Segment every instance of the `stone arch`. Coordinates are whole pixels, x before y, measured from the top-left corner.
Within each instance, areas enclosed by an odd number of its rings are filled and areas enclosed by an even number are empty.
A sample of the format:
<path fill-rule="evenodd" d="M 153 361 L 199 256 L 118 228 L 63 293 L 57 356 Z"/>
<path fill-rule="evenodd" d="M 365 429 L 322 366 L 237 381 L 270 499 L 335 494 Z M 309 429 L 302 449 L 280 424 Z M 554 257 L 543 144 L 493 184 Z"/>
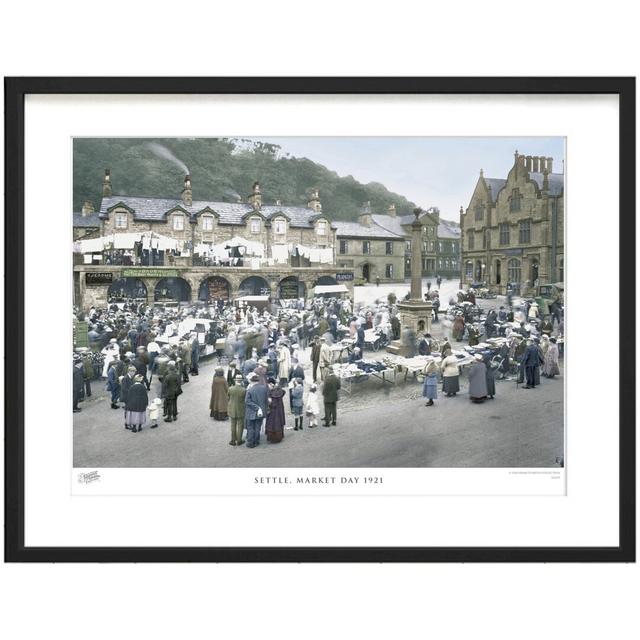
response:
<path fill-rule="evenodd" d="M 108 302 L 112 302 L 120 300 L 132 298 L 147 298 L 147 287 L 142 279 L 131 277 L 115 279 L 108 288 L 107 297 Z"/>
<path fill-rule="evenodd" d="M 191 302 L 191 286 L 188 281 L 180 277 L 169 277 L 159 279 L 154 288 L 154 301 L 159 302 Z"/>
<path fill-rule="evenodd" d="M 200 283 L 198 291 L 198 300 L 206 302 L 215 302 L 221 299 L 227 301 L 231 299 L 232 284 L 227 279 L 221 276 L 214 275 L 205 277 Z"/>
<path fill-rule="evenodd" d="M 334 277 L 326 275 L 323 275 L 316 279 L 314 286 L 328 286 L 335 285 L 338 283 Z"/>
<path fill-rule="evenodd" d="M 277 285 L 277 299 L 297 299 L 306 297 L 306 284 L 295 275 L 284 277 Z"/>
<path fill-rule="evenodd" d="M 252 275 L 242 280 L 239 285 L 238 292 L 238 297 L 250 295 L 271 295 L 271 287 L 266 279 L 260 276 Z"/>

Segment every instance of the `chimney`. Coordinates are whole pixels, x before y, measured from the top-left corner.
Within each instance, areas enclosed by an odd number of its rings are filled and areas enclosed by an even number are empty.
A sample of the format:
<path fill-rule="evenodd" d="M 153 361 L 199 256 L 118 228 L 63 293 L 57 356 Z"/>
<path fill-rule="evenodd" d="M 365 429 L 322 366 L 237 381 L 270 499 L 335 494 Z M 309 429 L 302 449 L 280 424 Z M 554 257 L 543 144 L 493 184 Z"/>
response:
<path fill-rule="evenodd" d="M 112 193 L 111 181 L 110 174 L 110 169 L 105 169 L 105 174 L 103 182 L 103 197 L 111 197 Z"/>
<path fill-rule="evenodd" d="M 533 167 L 532 172 L 536 173 L 540 172 L 540 159 L 538 156 L 534 156 L 533 158 L 532 156 Z"/>
<path fill-rule="evenodd" d="M 552 165 L 553 161 L 553 159 L 552 157 L 548 157 L 546 158 L 547 164 L 547 170 L 549 173 L 553 173 Z"/>
<path fill-rule="evenodd" d="M 85 201 L 82 207 L 81 213 L 82 217 L 86 217 L 94 213 L 95 211 L 93 204 L 91 201 Z"/>
<path fill-rule="evenodd" d="M 312 189 L 310 199 L 307 206 L 312 209 L 318 213 L 322 210 L 322 206 L 319 197 L 319 190 L 316 188 Z"/>
<path fill-rule="evenodd" d="M 396 209 L 395 204 L 391 204 L 388 208 L 388 215 L 392 217 L 396 217 Z"/>
<path fill-rule="evenodd" d="M 549 172 L 547 167 L 546 166 L 543 172 L 543 180 L 542 191 L 548 191 L 549 189 L 549 183 L 548 176 Z"/>
<path fill-rule="evenodd" d="M 532 167 L 532 157 L 530 156 L 526 156 L 525 161 L 525 166 L 526 170 L 530 172 L 533 170 Z"/>
<path fill-rule="evenodd" d="M 260 189 L 260 185 L 258 181 L 254 181 L 252 188 L 252 192 L 248 198 L 249 203 L 253 206 L 254 210 L 260 210 L 262 203 L 262 195 Z"/>
<path fill-rule="evenodd" d="M 192 192 L 191 179 L 189 174 L 185 174 L 184 187 L 181 194 L 182 199 L 185 206 L 190 207 L 192 206 Z"/>
<path fill-rule="evenodd" d="M 276 199 L 275 204 L 277 206 L 282 206 L 282 202 L 281 199 Z"/>

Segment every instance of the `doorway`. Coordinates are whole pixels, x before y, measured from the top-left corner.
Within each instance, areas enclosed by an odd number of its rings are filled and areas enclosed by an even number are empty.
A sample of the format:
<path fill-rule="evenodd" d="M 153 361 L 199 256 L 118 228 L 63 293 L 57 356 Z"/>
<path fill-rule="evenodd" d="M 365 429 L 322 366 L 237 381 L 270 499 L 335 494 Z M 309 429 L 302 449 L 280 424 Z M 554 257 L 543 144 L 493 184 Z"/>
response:
<path fill-rule="evenodd" d="M 368 283 L 370 282 L 370 264 L 367 263 L 362 266 L 362 275 L 364 280 Z"/>
<path fill-rule="evenodd" d="M 496 267 L 495 276 L 496 284 L 499 285 L 501 284 L 501 262 L 500 260 L 496 260 Z"/>

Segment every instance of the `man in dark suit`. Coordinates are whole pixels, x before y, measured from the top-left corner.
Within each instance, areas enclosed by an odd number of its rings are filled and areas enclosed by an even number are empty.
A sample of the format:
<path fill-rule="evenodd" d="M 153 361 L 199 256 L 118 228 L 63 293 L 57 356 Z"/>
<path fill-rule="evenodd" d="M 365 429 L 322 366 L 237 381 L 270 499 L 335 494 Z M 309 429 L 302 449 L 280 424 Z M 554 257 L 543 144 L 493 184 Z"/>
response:
<path fill-rule="evenodd" d="M 73 374 L 73 413 L 82 411 L 78 406 L 84 383 L 84 368 L 81 360 L 79 356 L 74 357 Z"/>
<path fill-rule="evenodd" d="M 328 427 L 331 425 L 336 425 L 337 417 L 337 409 L 338 391 L 341 387 L 340 379 L 335 374 L 334 370 L 330 369 L 329 373 L 325 379 L 323 385 L 323 394 L 325 415 L 323 419 L 323 426 Z"/>
<path fill-rule="evenodd" d="M 319 364 L 320 356 L 320 352 L 321 346 L 319 336 L 315 336 L 313 342 L 311 353 L 312 369 L 313 378 L 313 382 L 317 382 L 317 371 Z"/>
<path fill-rule="evenodd" d="M 527 348 L 524 354 L 522 362 L 525 370 L 526 380 L 526 385 L 524 388 L 528 389 L 535 388 L 536 380 L 536 369 L 538 369 L 541 363 L 538 347 L 533 341 L 528 341 Z"/>
<path fill-rule="evenodd" d="M 249 385 L 246 392 L 245 399 L 245 423 L 247 431 L 246 446 L 252 448 L 258 445 L 260 440 L 260 433 L 263 421 L 267 413 L 268 397 L 268 386 L 258 383 L 258 374 L 252 373 L 249 376 Z"/>
<path fill-rule="evenodd" d="M 170 361 L 167 365 L 167 372 L 162 381 L 163 393 L 165 400 L 166 415 L 165 422 L 171 422 L 177 419 L 177 398 L 181 391 L 180 381 L 176 369 L 176 365 L 174 361 Z"/>

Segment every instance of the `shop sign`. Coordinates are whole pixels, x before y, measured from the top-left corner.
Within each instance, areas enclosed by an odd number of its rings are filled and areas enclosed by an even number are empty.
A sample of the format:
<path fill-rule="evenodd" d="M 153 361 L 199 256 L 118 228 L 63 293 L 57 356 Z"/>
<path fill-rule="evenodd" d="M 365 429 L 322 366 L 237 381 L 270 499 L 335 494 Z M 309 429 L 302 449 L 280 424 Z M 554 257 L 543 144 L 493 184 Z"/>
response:
<path fill-rule="evenodd" d="M 87 286 L 106 285 L 112 284 L 113 280 L 113 272 L 85 272 L 85 281 Z"/>
<path fill-rule="evenodd" d="M 135 268 L 126 268 L 122 270 L 122 277 L 142 277 L 165 278 L 172 278 L 179 277 L 179 271 L 176 269 L 166 269 L 152 268 L 139 267 Z"/>
<path fill-rule="evenodd" d="M 354 279 L 354 273 L 352 272 L 342 272 L 340 273 L 336 273 L 336 274 L 335 278 L 337 282 L 353 281 Z"/>

